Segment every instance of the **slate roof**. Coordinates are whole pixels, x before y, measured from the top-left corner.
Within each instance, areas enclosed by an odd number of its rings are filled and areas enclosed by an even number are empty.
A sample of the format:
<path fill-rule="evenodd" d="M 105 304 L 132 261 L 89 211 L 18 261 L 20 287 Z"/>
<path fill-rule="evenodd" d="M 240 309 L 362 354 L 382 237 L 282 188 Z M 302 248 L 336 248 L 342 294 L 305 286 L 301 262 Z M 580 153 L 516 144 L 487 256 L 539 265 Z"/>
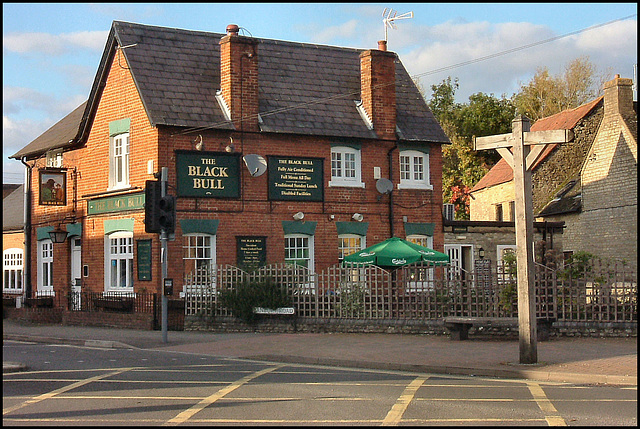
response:
<path fill-rule="evenodd" d="M 151 123 L 155 126 L 161 125 L 194 128 L 206 127 L 218 129 L 234 130 L 233 124 L 226 120 L 215 96 L 220 86 L 220 40 L 225 34 L 186 30 L 114 21 L 87 101 L 32 142 L 11 157 L 35 156 L 55 148 L 71 146 L 80 142 L 87 135 L 111 60 L 118 61 L 118 53 L 124 54 Z M 360 99 L 360 49 L 346 48 L 258 38 L 260 128 L 264 132 L 355 138 L 377 138 L 374 132 L 368 129 L 357 110 L 354 101 Z M 396 59 L 396 101 L 398 138 L 403 141 L 448 144 L 449 140 L 438 123 L 400 60 Z M 117 45 L 125 48 L 116 51 Z"/>
<path fill-rule="evenodd" d="M 79 128 L 87 103 L 86 101 L 26 146 L 10 157 L 11 158 L 21 159 L 24 156 L 28 157 L 41 154 L 51 149 L 64 148 L 73 145 L 78 132 Z"/>
<path fill-rule="evenodd" d="M 576 108 L 567 110 L 548 117 L 539 119 L 531 127 L 530 131 L 543 131 L 561 129 L 572 129 L 598 105 L 603 100 L 603 96 Z M 471 192 L 477 191 L 488 187 L 493 186 L 513 180 L 513 170 L 502 157 L 479 182 L 472 188 Z M 540 156 L 532 168 L 534 169 L 539 164 L 559 145 L 557 144 L 549 144 L 545 148 Z"/>
<path fill-rule="evenodd" d="M 366 126 L 355 106 L 354 100 L 360 100 L 360 82 L 359 55 L 363 50 L 266 39 L 259 39 L 258 52 L 259 110 L 262 119 L 261 130 L 267 132 L 361 138 L 377 138 Z M 113 39 L 121 46 L 131 46 L 119 51 L 124 53 L 152 124 L 185 127 L 209 127 L 219 129 L 233 129 L 233 125 L 226 121 L 214 95 L 220 87 L 220 40 L 225 34 L 184 30 L 116 21 L 113 25 L 92 93 L 97 94 L 100 76 L 106 68 L 109 50 L 114 49 Z M 397 124 L 400 139 L 409 141 L 450 143 L 401 62 L 396 59 L 396 74 Z"/>
<path fill-rule="evenodd" d="M 3 199 L 3 231 L 10 231 L 23 229 L 24 225 L 24 194 L 23 185 L 19 185 L 15 190 L 5 197 Z"/>

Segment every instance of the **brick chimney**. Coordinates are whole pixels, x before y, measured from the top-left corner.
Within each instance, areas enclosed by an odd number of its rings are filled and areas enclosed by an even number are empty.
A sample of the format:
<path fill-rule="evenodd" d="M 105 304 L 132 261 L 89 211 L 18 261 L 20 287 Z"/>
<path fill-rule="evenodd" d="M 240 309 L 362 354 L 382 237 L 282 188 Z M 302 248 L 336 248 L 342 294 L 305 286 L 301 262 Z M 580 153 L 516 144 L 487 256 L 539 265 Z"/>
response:
<path fill-rule="evenodd" d="M 613 80 L 609 81 L 604 84 L 604 112 L 605 116 L 619 114 L 625 118 L 633 117 L 634 113 L 633 106 L 633 91 L 632 87 L 633 83 L 632 79 L 620 78 L 620 74 L 616 74 Z"/>
<path fill-rule="evenodd" d="M 221 76 L 220 83 L 223 97 L 228 106 L 231 113 L 231 118 L 237 130 L 254 131 L 259 131 L 258 120 L 259 107 L 258 100 L 258 60 L 257 55 L 258 41 L 252 38 L 238 35 L 239 28 L 235 23 L 227 26 L 227 34 L 220 41 Z"/>
<path fill-rule="evenodd" d="M 380 139 L 395 139 L 396 119 L 395 67 L 396 53 L 386 51 L 386 44 L 379 43 L 379 50 L 366 50 L 360 54 L 361 86 L 361 97 L 364 109 L 372 120 L 374 130 Z"/>

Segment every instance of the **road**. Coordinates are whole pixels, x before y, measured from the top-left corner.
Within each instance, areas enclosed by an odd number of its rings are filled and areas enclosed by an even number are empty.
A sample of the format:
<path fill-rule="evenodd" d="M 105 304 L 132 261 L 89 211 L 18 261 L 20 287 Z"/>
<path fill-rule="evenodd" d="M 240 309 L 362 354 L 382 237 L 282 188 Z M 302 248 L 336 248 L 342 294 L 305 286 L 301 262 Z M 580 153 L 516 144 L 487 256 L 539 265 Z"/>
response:
<path fill-rule="evenodd" d="M 3 345 L 3 360 L 24 362 L 30 370 L 3 375 L 3 425 L 154 425 L 442 425 L 622 425 L 637 426 L 637 387 L 596 386 L 455 376 L 447 376 L 393 371 L 369 370 L 263 362 L 154 350 L 118 349 L 5 341 Z"/>

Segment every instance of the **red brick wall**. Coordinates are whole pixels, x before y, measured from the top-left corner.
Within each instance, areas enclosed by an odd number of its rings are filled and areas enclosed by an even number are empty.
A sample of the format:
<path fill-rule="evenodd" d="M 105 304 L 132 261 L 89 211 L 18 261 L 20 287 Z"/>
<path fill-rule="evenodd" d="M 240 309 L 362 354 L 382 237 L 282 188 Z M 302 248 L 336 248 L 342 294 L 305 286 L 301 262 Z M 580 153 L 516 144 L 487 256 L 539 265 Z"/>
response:
<path fill-rule="evenodd" d="M 389 195 L 381 196 L 375 189 L 374 167 L 380 167 L 382 177 L 389 177 L 389 151 L 394 148 L 395 140 L 358 141 L 362 144 L 362 178 L 366 188 L 330 188 L 330 145 L 337 142 L 330 138 L 256 133 L 232 133 L 237 153 L 249 154 L 316 157 L 324 159 L 324 202 L 268 201 L 267 174 L 254 178 L 241 166 L 242 198 L 236 199 L 177 198 L 178 219 L 219 219 L 217 238 L 217 264 L 236 264 L 236 235 L 259 235 L 267 237 L 267 263 L 281 263 L 284 259 L 283 220 L 291 221 L 294 213 L 301 211 L 305 213 L 304 221 L 316 221 L 314 260 L 316 272 L 338 263 L 338 240 L 335 221 L 351 221 L 351 216 L 357 212 L 364 215 L 364 222 L 369 222 L 366 244 L 370 245 L 390 237 L 389 214 Z M 229 140 L 229 131 L 200 130 L 195 134 L 184 134 L 183 130 L 164 126 L 152 127 L 148 119 L 125 61 L 117 55 L 111 66 L 86 145 L 64 155 L 65 166 L 77 169 L 77 217 L 83 224 L 82 265 L 89 265 L 89 276 L 83 279 L 83 291 L 104 291 L 104 221 L 110 219 L 134 219 L 134 240 L 152 238 L 152 281 L 136 281 L 137 261 L 134 255 L 135 291 L 145 288 L 147 292 L 161 292 L 160 246 L 157 234 L 145 234 L 144 229 L 144 210 L 87 216 L 87 203 L 91 198 L 108 196 L 109 122 L 125 118 L 131 118 L 130 145 L 130 185 L 140 191 L 153 176 L 147 174 L 147 161 L 153 159 L 155 172 L 168 166 L 170 186 L 176 186 L 175 150 L 192 150 L 194 137 L 201 133 L 207 151 L 223 151 Z M 430 222 L 436 224 L 434 242 L 435 250 L 442 250 L 443 242 L 441 211 L 442 203 L 441 150 L 439 145 L 433 145 L 430 154 L 430 173 L 433 191 L 393 190 L 394 235 L 404 237 L 403 216 L 410 222 Z M 43 207 L 34 202 L 34 244 L 32 254 L 34 266 L 36 262 L 35 227 L 49 225 L 73 210 L 72 179 L 69 171 L 68 203 L 65 208 Z M 169 258 L 168 277 L 174 278 L 174 296 L 182 290 L 183 269 L 181 228 L 177 221 L 176 240 L 168 242 Z M 69 286 L 69 242 L 54 246 L 54 272 L 57 290 Z M 392 182 L 399 183 L 399 153 L 395 148 L 392 153 Z M 37 190 L 37 174 L 34 174 L 34 190 Z M 36 273 L 33 269 L 33 289 L 36 284 Z M 176 194 L 170 187 L 169 193 Z"/>

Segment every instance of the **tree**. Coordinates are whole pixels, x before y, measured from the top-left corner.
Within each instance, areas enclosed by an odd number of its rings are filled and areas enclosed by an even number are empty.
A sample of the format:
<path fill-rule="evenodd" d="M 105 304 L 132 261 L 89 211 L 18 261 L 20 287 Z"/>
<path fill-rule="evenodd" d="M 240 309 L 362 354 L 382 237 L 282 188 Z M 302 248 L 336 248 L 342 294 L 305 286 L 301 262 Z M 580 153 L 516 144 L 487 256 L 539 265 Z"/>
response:
<path fill-rule="evenodd" d="M 454 204 L 457 219 L 469 219 L 469 206 L 470 190 L 486 173 L 499 158 L 499 154 L 486 151 L 480 153 L 473 150 L 473 137 L 503 133 L 510 131 L 511 122 L 515 114 L 515 109 L 510 100 L 503 97 L 498 100 L 492 95 L 478 93 L 470 96 L 468 104 L 455 103 L 455 92 L 459 86 L 457 78 L 448 77 L 438 85 L 432 85 L 433 95 L 428 104 L 452 144 L 443 147 L 443 197 L 444 201 Z"/>
<path fill-rule="evenodd" d="M 587 57 L 580 57 L 573 60 L 567 65 L 563 74 L 552 77 L 546 67 L 539 68 L 530 82 L 525 85 L 521 85 L 520 92 L 513 97 L 513 103 L 517 108 L 518 113 L 525 115 L 534 122 L 542 118 L 550 116 L 568 109 L 575 108 L 595 98 L 600 91 L 596 83 L 595 68 Z"/>

